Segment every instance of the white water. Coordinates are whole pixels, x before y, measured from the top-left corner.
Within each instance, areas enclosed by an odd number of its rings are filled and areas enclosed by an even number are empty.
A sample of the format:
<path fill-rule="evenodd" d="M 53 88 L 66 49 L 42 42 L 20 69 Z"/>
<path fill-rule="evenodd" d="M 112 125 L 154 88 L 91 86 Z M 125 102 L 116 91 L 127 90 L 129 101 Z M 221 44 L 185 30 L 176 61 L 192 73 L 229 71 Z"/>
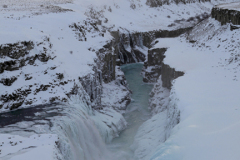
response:
<path fill-rule="evenodd" d="M 114 139 L 111 143 L 106 146 L 99 133 L 99 131 L 91 118 L 94 114 L 81 99 L 85 98 L 79 98 L 79 95 L 72 100 L 74 103 L 67 112 L 68 117 L 62 117 L 62 120 L 58 121 L 58 120 L 54 123 L 56 127 L 53 131 L 59 135 L 61 140 L 60 147 L 61 151 L 64 152 L 64 158 L 67 159 L 77 160 L 81 159 L 90 160 L 96 160 L 94 159 L 103 160 L 128 160 L 133 159 L 133 155 L 134 151 L 131 148 L 132 143 L 133 145 L 134 138 L 139 128 L 146 120 L 150 118 L 150 111 L 148 110 L 148 106 L 149 94 L 152 88 L 152 85 L 143 83 L 141 73 L 142 68 L 144 64 L 137 63 L 133 64 L 124 65 L 122 68 L 130 88 L 133 92 L 132 96 L 132 101 L 128 106 L 124 117 L 128 123 L 127 128 L 121 133 L 119 137 Z"/>
<path fill-rule="evenodd" d="M 54 126 L 52 127 L 52 131 L 58 134 L 60 138 L 60 142 L 59 147 L 66 160 L 110 160 L 111 153 L 107 150 L 106 145 L 101 136 L 94 122 L 90 116 L 94 116 L 94 111 L 88 106 L 84 100 L 84 93 L 81 95 L 71 96 L 72 102 L 68 108 L 70 109 L 65 110 L 66 115 L 58 118 L 53 122 Z"/>
<path fill-rule="evenodd" d="M 150 118 L 150 112 L 148 108 L 149 96 L 149 94 L 153 86 L 150 84 L 143 83 L 142 79 L 141 72 L 143 66 L 144 65 L 140 63 L 137 63 L 133 64 L 128 64 L 121 67 L 123 72 L 125 73 L 125 76 L 129 85 L 130 90 L 131 89 L 133 93 L 131 97 L 132 97 L 132 101 L 131 102 L 128 106 L 126 112 L 124 116 L 128 124 L 127 128 L 121 133 L 119 137 L 114 139 L 111 144 L 108 145 L 108 149 L 113 153 L 114 153 L 114 159 L 125 160 L 129 160 L 133 159 L 133 157 L 134 149 L 130 146 L 133 144 L 134 138 L 136 134 L 138 129 L 146 120 Z"/>
<path fill-rule="evenodd" d="M 54 133 L 58 135 L 59 139 L 58 145 L 60 154 L 56 153 L 56 156 L 59 156 L 59 159 L 74 160 L 121 160 L 128 160 L 133 159 L 133 151 L 131 148 L 136 134 L 140 125 L 148 119 L 150 118 L 150 113 L 148 107 L 149 94 L 153 86 L 142 82 L 142 76 L 140 75 L 143 64 L 138 63 L 136 64 L 129 64 L 122 67 L 129 85 L 129 87 L 132 91 L 132 101 L 129 105 L 124 116 L 128 124 L 127 128 L 121 133 L 119 137 L 114 139 L 111 143 L 106 146 L 102 136 L 100 135 L 99 128 L 104 130 L 104 125 L 96 124 L 96 120 L 94 118 L 98 117 L 96 112 L 90 108 L 86 102 L 90 100 L 84 96 L 87 96 L 83 89 L 80 89 L 78 95 L 72 97 L 69 106 L 56 105 L 51 109 L 47 105 L 45 110 L 44 106 L 40 106 L 40 109 L 36 108 L 28 109 L 29 111 L 22 116 L 24 117 L 15 117 L 16 122 L 12 122 L 12 128 L 0 129 L 0 133 L 7 131 L 13 132 L 17 129 L 17 134 L 21 133 L 22 136 L 27 135 L 47 133 L 51 134 Z M 26 119 L 25 115 L 33 121 L 29 127 L 27 124 Z M 20 131 L 17 124 L 21 122 L 26 128 L 21 129 Z M 37 123 L 37 120 L 41 120 L 46 121 L 46 123 L 41 124 Z M 16 129 L 14 129 L 13 123 L 16 123 Z M 38 113 L 37 119 L 36 118 L 35 114 Z M 16 155 L 21 155 L 21 153 L 16 153 Z M 24 130 L 26 129 L 30 130 L 27 132 Z M 32 130 L 35 132 L 28 132 Z"/>

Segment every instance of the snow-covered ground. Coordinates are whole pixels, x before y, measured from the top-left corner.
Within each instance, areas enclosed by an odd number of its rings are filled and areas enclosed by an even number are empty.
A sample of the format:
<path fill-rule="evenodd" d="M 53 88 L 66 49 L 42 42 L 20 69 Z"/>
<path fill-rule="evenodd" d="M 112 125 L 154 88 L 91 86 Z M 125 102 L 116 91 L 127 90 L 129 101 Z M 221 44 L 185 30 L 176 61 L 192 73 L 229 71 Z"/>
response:
<path fill-rule="evenodd" d="M 129 91 L 120 84 L 118 80 L 103 85 L 103 103 L 106 107 L 99 111 L 91 109 L 90 101 L 79 83 L 75 83 L 79 78 L 92 74 L 97 56 L 95 52 L 112 39 L 110 31 L 119 31 L 142 32 L 156 30 L 172 30 L 193 26 L 198 22 L 196 16 L 202 17 L 205 13 L 209 14 L 214 5 L 224 1 L 215 1 L 203 3 L 173 4 L 155 8 L 151 8 L 145 4 L 145 0 L 118 1 L 112 0 L 74 0 L 0 0 L 0 43 L 2 47 L 15 43 L 19 43 L 21 48 L 23 42 L 33 42 L 33 49 L 20 58 L 38 57 L 33 65 L 28 64 L 12 71 L 5 71 L 0 74 L 1 79 L 13 77 L 17 78 L 11 86 L 7 86 L 0 82 L 0 95 L 6 95 L 21 91 L 28 92 L 20 108 L 49 103 L 52 98 L 65 102 L 73 108 L 65 110 L 69 117 L 56 117 L 50 120 L 55 125 L 50 130 L 35 124 L 32 129 L 37 133 L 30 133 L 26 135 L 25 130 L 12 131 L 11 125 L 1 129 L 0 140 L 0 158 L 15 160 L 38 158 L 43 159 L 60 159 L 67 158 L 76 159 L 80 158 L 85 159 L 106 159 L 111 155 L 105 148 L 104 141 L 108 142 L 118 135 L 126 126 L 126 122 L 119 112 L 127 102 L 123 97 L 129 95 Z M 158 85 L 152 103 L 157 105 L 154 111 L 154 116 L 140 127 L 133 146 L 136 150 L 135 155 L 136 159 L 228 159 L 235 160 L 239 159 L 239 125 L 240 119 L 238 114 L 240 101 L 238 97 L 240 89 L 239 80 L 239 30 L 230 31 L 229 26 L 222 26 L 213 19 L 209 19 L 193 30 L 187 37 L 168 39 L 158 39 L 159 43 L 154 47 L 169 47 L 164 62 L 179 71 L 184 71 L 185 75 L 176 80 L 170 93 Z M 174 127 L 166 130 L 171 122 L 170 112 L 180 111 L 180 123 Z M 75 24 L 86 26 L 86 34 L 82 37 L 75 28 Z M 68 94 L 76 84 L 79 88 L 81 95 L 69 97 Z M 12 101 L 6 103 L 0 101 L 1 112 L 9 111 Z M 1 55 L 0 63 L 7 61 L 14 61 L 15 59 L 8 56 Z M 46 56 L 47 62 L 39 57 L 43 52 Z M 96 22 L 97 32 L 89 23 Z M 123 73 L 117 72 L 117 76 Z M 36 113 L 37 117 L 42 113 Z"/>
<path fill-rule="evenodd" d="M 125 1 L 117 2 L 110 0 L 106 0 L 97 2 L 93 0 L 88 1 L 74 0 L 76 1 L 62 0 L 22 0 L 14 1 L 2 0 L 0 4 L 0 33 L 1 37 L 0 42 L 2 48 L 11 44 L 23 42 L 33 42 L 33 49 L 29 53 L 18 58 L 16 68 L 18 64 L 20 69 L 14 70 L 6 70 L 1 74 L 1 78 L 16 79 L 11 86 L 7 86 L 0 82 L 0 95 L 5 95 L 4 102 L 0 100 L 1 111 L 7 111 L 15 106 L 27 107 L 33 105 L 48 103 L 53 100 L 60 101 L 67 101 L 70 92 L 74 85 L 74 81 L 91 73 L 97 57 L 95 52 L 108 42 L 113 39 L 110 32 L 119 30 L 123 32 L 127 29 L 132 32 L 149 31 L 161 29 L 164 30 L 173 30 L 175 29 L 189 27 L 197 23 L 199 17 L 201 17 L 205 14 L 210 13 L 213 4 L 217 4 L 217 2 L 208 3 L 171 4 L 156 8 L 151 8 L 145 4 L 145 1 Z M 23 97 L 18 98 L 16 106 L 15 104 L 16 100 L 13 101 L 6 97 L 12 94 L 19 94 L 24 93 Z M 12 61 L 16 62 L 16 57 L 6 56 L 2 56 L 0 62 Z M 87 31 L 84 35 L 75 28 L 73 28 L 78 25 L 83 25 Z M 91 24 L 96 23 L 96 31 Z M 32 65 L 30 59 L 35 59 Z M 25 65 L 21 66 L 23 60 Z"/>
<path fill-rule="evenodd" d="M 1 134 L 0 138 L 1 154 L 1 159 L 4 160 L 15 160 L 34 159 L 38 160 L 47 159 L 54 159 L 61 158 L 57 156 L 62 156 L 56 151 L 58 151 L 57 147 L 58 137 L 57 135 L 49 134 L 33 135 L 27 138 L 16 135 Z"/>
<path fill-rule="evenodd" d="M 82 1 L 78 0 L 74 1 L 54 0 L 53 1 L 47 0 L 43 1 L 39 0 L 31 1 L 30 0 L 8 1 L 3 0 L 0 4 L 1 6 L 0 15 L 0 34 L 1 36 L 0 43 L 2 47 L 19 42 L 33 42 L 33 49 L 29 53 L 19 58 L 17 62 L 19 69 L 11 71 L 5 70 L 1 75 L 2 78 L 17 78 L 11 86 L 7 86 L 0 82 L 0 95 L 6 96 L 4 102 L 0 101 L 1 111 L 8 111 L 15 102 L 7 98 L 11 94 L 19 94 L 24 92 L 24 96 L 19 98 L 16 105 L 21 105 L 21 107 L 26 107 L 39 104 L 48 103 L 52 100 L 62 101 L 66 101 L 68 98 L 67 94 L 71 92 L 75 82 L 74 81 L 91 73 L 97 57 L 95 52 L 108 42 L 114 38 L 109 33 L 120 29 L 123 33 L 126 29 L 130 31 L 150 31 L 156 29 L 174 29 L 187 27 L 195 24 L 197 19 L 191 19 L 191 17 L 200 16 L 204 13 L 209 13 L 212 6 L 210 3 L 193 3 L 195 4 L 166 5 L 160 8 L 151 8 L 145 5 L 145 1 L 122 1 L 121 3 L 108 0 L 99 2 L 93 1 Z M 84 35 L 73 27 L 77 25 L 83 25 L 87 31 Z M 2 56 L 1 62 L 12 61 L 16 61 L 16 57 L 6 56 Z M 91 23 L 97 23 L 95 30 Z M 19 66 L 23 60 L 26 65 Z M 136 8 L 131 8 L 131 4 L 135 4 Z M 29 62 L 34 58 L 34 63 Z M 59 8 L 56 12 L 53 8 Z M 102 22 L 98 25 L 99 20 Z"/>
<path fill-rule="evenodd" d="M 180 123 L 171 130 L 169 139 L 165 139 L 167 126 L 172 118 L 169 110 L 162 108 L 161 104 L 156 106 L 155 110 L 161 111 L 147 121 L 139 131 L 136 137 L 136 141 L 141 144 L 137 151 L 144 151 L 149 148 L 149 151 L 142 155 L 143 159 L 152 159 L 156 160 L 169 159 L 200 160 L 204 159 L 208 160 L 219 159 L 223 160 L 227 159 L 236 160 L 240 158 L 239 149 L 240 138 L 239 133 L 240 118 L 239 114 L 240 106 L 240 100 L 238 96 L 240 93 L 240 86 L 239 82 L 240 72 L 240 62 L 239 60 L 240 52 L 239 30 L 230 31 L 230 25 L 223 26 L 217 21 L 210 18 L 197 26 L 189 33 L 179 38 L 167 38 L 157 39 L 159 42 L 153 47 L 160 48 L 167 47 L 166 57 L 163 62 L 169 65 L 179 71 L 184 71 L 184 76 L 177 78 L 174 82 L 171 90 L 168 108 L 174 103 L 175 107 L 180 111 Z M 160 102 L 165 99 L 163 90 L 159 99 Z M 159 140 L 154 139 L 151 137 L 158 137 Z M 154 123 L 159 119 L 160 123 Z"/>
<path fill-rule="evenodd" d="M 229 3 L 217 5 L 218 8 L 227 9 L 232 10 L 236 10 L 240 11 L 240 2 L 232 2 L 234 3 Z"/>

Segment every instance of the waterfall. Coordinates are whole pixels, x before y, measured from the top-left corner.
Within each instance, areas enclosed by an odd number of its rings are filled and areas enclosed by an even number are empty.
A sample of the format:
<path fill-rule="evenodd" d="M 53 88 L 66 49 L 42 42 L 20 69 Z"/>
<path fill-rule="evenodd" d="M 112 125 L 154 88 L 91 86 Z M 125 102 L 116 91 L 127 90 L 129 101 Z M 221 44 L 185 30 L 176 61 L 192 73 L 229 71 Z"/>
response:
<path fill-rule="evenodd" d="M 91 117 L 94 116 L 94 110 L 87 104 L 83 94 L 79 95 L 71 96 L 71 102 L 68 107 L 65 107 L 64 116 L 58 117 L 52 120 L 53 123 L 52 132 L 58 134 L 60 139 L 58 146 L 62 155 L 63 155 L 65 160 L 106 160 L 110 159 L 110 154 L 106 148 L 105 143 L 102 138 L 97 127 Z"/>

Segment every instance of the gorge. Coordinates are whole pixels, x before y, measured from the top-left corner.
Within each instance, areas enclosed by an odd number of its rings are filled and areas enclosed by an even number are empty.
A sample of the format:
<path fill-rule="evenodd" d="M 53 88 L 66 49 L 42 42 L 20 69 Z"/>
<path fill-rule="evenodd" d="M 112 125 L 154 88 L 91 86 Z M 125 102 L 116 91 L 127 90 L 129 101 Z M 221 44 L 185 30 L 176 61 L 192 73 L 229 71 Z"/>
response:
<path fill-rule="evenodd" d="M 52 0 L 16 1 L 12 2 L 4 0 L 1 4 L 0 31 L 0 127 L 0 158 L 4 160 L 48 159 L 69 160 L 101 160 L 124 159 L 128 160 L 193 159 L 228 159 L 235 160 L 239 159 L 239 102 L 239 51 L 240 47 L 238 21 L 238 9 L 228 11 L 227 7 L 238 6 L 239 2 L 226 5 L 218 5 L 230 1 L 218 0 L 204 1 L 206 0 L 175 1 L 135 0 L 118 2 L 111 0 L 93 1 Z"/>

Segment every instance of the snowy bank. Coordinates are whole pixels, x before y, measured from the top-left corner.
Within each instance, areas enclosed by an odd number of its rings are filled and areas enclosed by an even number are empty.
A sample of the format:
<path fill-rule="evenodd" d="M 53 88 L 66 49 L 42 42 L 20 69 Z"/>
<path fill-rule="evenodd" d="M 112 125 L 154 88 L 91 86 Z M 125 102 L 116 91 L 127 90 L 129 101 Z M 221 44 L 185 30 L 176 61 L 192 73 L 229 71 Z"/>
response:
<path fill-rule="evenodd" d="M 240 117 L 238 112 L 240 101 L 238 97 L 240 93 L 239 76 L 239 31 L 230 31 L 230 25 L 223 26 L 218 22 L 210 18 L 197 26 L 189 33 L 179 38 L 169 39 L 158 39 L 159 42 L 165 42 L 156 44 L 155 47 L 169 47 L 166 52 L 164 62 L 177 70 L 184 71 L 185 75 L 175 80 L 170 94 L 177 98 L 169 100 L 173 101 L 180 112 L 180 123 L 173 128 L 170 133 L 170 137 L 156 147 L 155 139 L 148 138 L 147 135 L 142 135 L 142 139 L 147 138 L 148 143 L 152 142 L 152 148 L 153 152 L 149 152 L 143 156 L 149 155 L 147 159 L 186 159 L 200 159 L 226 159 L 237 160 L 240 156 L 238 151 L 240 141 L 239 134 L 239 127 Z M 139 135 L 150 130 L 145 127 L 146 131 L 140 129 Z M 163 128 L 162 127 L 156 135 L 161 135 Z M 165 121 L 172 117 L 168 113 L 168 117 Z M 154 127 L 154 123 L 148 124 L 148 128 L 151 124 Z M 154 117 L 148 121 L 154 121 Z M 163 115 L 163 112 L 158 113 Z M 147 121 L 145 125 L 150 122 Z M 159 142 L 164 141 L 160 139 Z"/>

